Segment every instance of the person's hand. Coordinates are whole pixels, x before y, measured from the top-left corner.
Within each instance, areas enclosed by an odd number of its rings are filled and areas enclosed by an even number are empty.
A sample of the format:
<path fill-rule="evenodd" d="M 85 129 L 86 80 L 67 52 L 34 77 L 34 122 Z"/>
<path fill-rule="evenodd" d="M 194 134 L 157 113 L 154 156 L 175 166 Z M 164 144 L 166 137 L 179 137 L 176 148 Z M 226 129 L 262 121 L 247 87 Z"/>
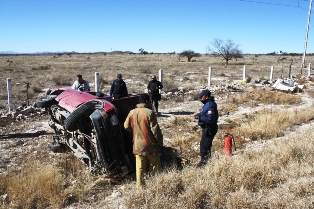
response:
<path fill-rule="evenodd" d="M 195 119 L 199 119 L 199 113 L 197 114 L 195 114 L 194 117 Z"/>

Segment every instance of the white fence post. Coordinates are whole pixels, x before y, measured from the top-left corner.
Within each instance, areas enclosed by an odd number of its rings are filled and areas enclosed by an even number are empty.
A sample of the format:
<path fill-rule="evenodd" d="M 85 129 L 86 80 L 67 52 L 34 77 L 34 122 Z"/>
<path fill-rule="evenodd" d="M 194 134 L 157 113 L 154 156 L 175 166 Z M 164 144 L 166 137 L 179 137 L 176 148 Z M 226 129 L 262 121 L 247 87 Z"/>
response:
<path fill-rule="evenodd" d="M 159 80 L 163 85 L 163 70 L 161 69 L 160 68 L 158 74 L 159 72 Z M 160 93 L 160 90 L 159 91 Z"/>
<path fill-rule="evenodd" d="M 310 77 L 311 73 L 311 63 L 309 63 L 308 68 L 308 77 Z"/>
<path fill-rule="evenodd" d="M 158 74 L 159 72 L 158 76 L 159 74 L 159 81 L 162 82 L 163 82 L 163 70 L 161 69 L 160 68 Z"/>
<path fill-rule="evenodd" d="M 12 85 L 11 78 L 7 78 L 7 85 L 8 99 L 9 111 L 10 113 L 13 109 L 12 100 Z"/>
<path fill-rule="evenodd" d="M 209 67 L 208 72 L 208 86 L 210 89 L 211 83 L 211 67 Z"/>
<path fill-rule="evenodd" d="M 95 72 L 95 92 L 99 92 L 99 83 L 100 85 L 99 80 L 99 72 Z"/>
<path fill-rule="evenodd" d="M 243 81 L 247 80 L 246 79 L 246 66 L 244 64 L 243 69 Z"/>
<path fill-rule="evenodd" d="M 270 73 L 270 80 L 271 82 L 273 78 L 273 74 L 274 66 L 271 66 Z"/>

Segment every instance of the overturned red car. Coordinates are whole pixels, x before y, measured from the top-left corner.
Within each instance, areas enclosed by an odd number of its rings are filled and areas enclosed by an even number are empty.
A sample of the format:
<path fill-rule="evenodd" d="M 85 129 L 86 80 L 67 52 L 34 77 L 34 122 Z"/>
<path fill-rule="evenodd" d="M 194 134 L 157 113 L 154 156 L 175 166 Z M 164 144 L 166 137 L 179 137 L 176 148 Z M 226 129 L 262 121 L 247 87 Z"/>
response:
<path fill-rule="evenodd" d="M 139 95 L 136 95 L 114 100 L 110 96 L 106 96 L 99 92 L 83 92 L 66 87 L 59 87 L 48 90 L 45 96 L 36 101 L 37 106 L 46 109 L 49 117 L 49 125 L 54 131 L 53 142 L 49 145 L 53 151 L 58 151 L 65 147 L 70 148 L 76 156 L 88 165 L 91 171 L 110 173 L 127 173 L 134 170 L 134 165 L 132 151 L 132 135 L 124 130 L 121 126 L 130 110 L 136 107 Z"/>

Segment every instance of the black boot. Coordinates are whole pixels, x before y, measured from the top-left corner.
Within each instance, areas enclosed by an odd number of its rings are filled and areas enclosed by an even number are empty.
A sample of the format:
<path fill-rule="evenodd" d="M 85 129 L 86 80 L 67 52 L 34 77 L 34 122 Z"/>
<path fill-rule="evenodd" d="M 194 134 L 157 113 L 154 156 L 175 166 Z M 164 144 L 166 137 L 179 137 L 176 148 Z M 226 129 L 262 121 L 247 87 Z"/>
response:
<path fill-rule="evenodd" d="M 206 165 L 208 160 L 208 156 L 201 156 L 201 159 L 197 165 L 197 167 L 202 167 Z"/>

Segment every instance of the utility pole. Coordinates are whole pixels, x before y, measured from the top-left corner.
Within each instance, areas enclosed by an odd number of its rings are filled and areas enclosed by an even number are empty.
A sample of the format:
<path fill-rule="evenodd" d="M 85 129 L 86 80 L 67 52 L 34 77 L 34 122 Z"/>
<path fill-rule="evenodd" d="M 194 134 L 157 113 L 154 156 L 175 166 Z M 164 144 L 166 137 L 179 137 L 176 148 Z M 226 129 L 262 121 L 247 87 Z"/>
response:
<path fill-rule="evenodd" d="M 312 0 L 310 0 L 309 8 L 308 13 L 308 17 L 306 29 L 305 41 L 304 46 L 304 50 L 302 59 L 301 68 L 301 73 L 302 75 L 302 70 L 305 64 L 305 57 L 307 46 L 308 35 L 310 20 L 312 5 Z"/>

